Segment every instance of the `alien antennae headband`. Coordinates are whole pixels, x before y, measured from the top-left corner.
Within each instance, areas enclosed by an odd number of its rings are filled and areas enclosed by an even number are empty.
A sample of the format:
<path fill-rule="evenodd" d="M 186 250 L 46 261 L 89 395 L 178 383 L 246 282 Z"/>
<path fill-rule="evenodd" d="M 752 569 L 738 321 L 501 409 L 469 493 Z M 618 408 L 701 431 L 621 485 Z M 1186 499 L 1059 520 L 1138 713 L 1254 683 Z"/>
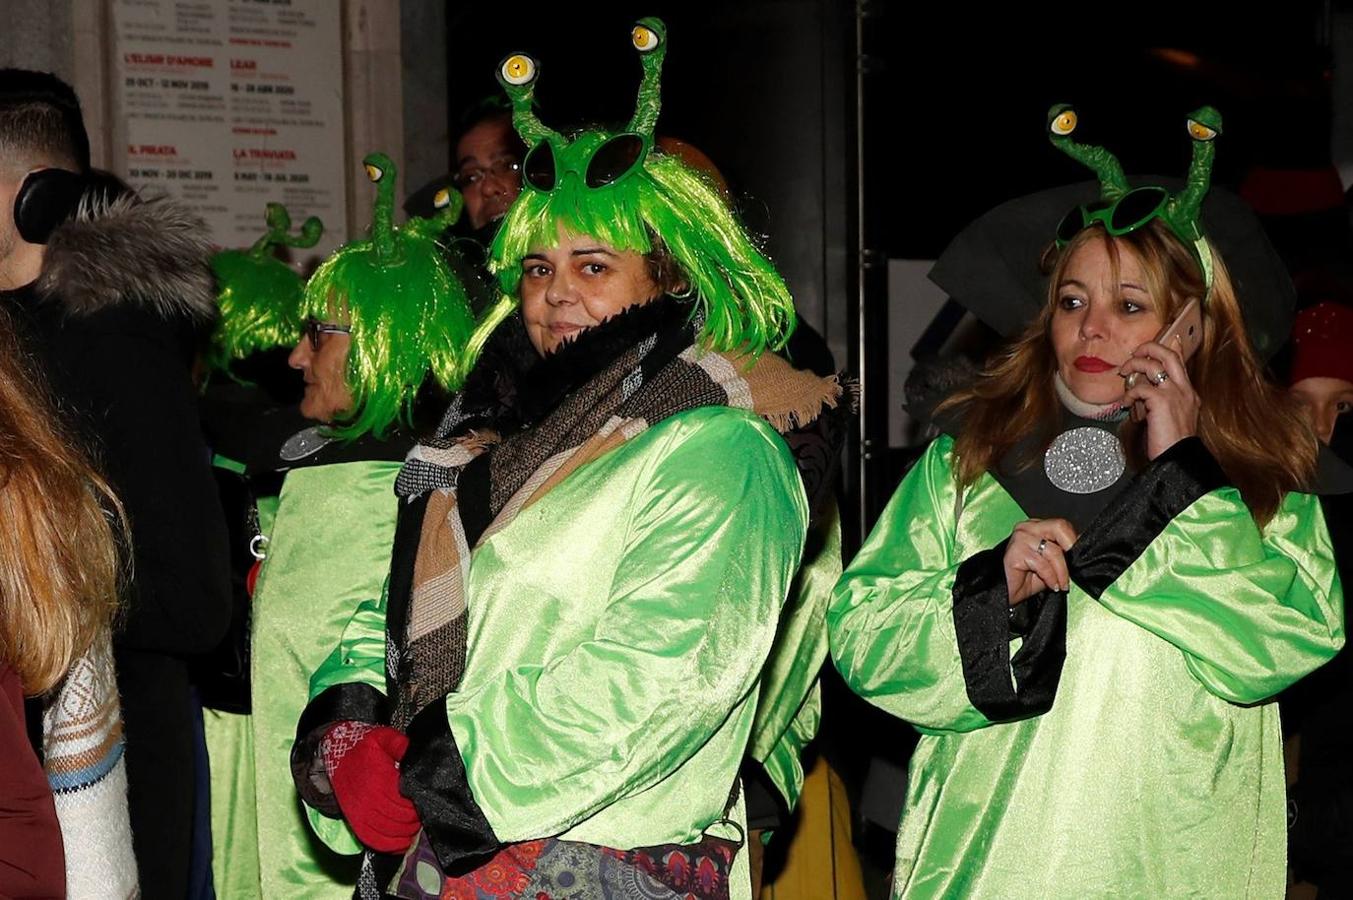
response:
<path fill-rule="evenodd" d="M 710 178 L 655 148 L 654 131 L 660 110 L 660 79 L 668 35 L 662 20 L 649 17 L 635 23 L 629 35 L 638 54 L 644 71 L 633 114 L 622 132 L 591 128 L 566 136 L 542 124 L 531 106 L 541 66 L 526 53 L 512 53 L 500 65 L 496 75 L 512 102 L 514 126 L 530 148 L 523 163 L 524 188 L 506 216 L 493 244 L 491 265 L 505 297 L 518 295 L 522 259 L 533 250 L 557 245 L 559 230 L 593 237 L 617 250 L 647 254 L 662 247 L 676 262 L 692 294 L 692 317 L 702 321 L 701 343 L 718 350 L 742 349 L 754 354 L 782 346 L 796 322 L 791 296 L 773 265 L 757 249 Z"/>
<path fill-rule="evenodd" d="M 1049 138 L 1053 145 L 1094 172 L 1100 183 L 1100 201 L 1075 208 L 1063 220 L 1057 231 L 1058 246 L 1064 246 L 1077 231 L 1098 223 L 1112 236 L 1127 234 L 1159 218 L 1176 237 L 1192 250 L 1201 268 L 1206 286 L 1209 292 L 1213 281 L 1212 257 L 1200 224 L 1201 206 L 1209 188 L 1215 152 L 1214 139 L 1222 133 L 1222 115 L 1212 106 L 1201 107 L 1187 117 L 1187 130 L 1192 142 L 1192 157 L 1184 189 L 1173 194 L 1159 185 L 1131 189 L 1116 157 L 1105 148 L 1076 142 L 1071 137 L 1080 121 L 1076 110 L 1066 103 L 1051 107 L 1047 117 Z"/>

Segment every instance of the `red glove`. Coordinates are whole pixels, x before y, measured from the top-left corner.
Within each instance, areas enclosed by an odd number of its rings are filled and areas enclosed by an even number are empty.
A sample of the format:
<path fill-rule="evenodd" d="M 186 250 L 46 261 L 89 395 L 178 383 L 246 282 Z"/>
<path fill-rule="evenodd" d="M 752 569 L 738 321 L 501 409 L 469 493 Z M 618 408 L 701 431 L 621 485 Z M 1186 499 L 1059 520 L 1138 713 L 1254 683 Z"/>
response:
<path fill-rule="evenodd" d="M 407 736 L 392 728 L 351 721 L 337 723 L 323 736 L 321 750 L 334 795 L 345 818 L 360 841 L 377 852 L 400 853 L 406 850 L 421 827 L 417 812 L 411 801 L 400 793 L 398 764 L 409 746 Z"/>

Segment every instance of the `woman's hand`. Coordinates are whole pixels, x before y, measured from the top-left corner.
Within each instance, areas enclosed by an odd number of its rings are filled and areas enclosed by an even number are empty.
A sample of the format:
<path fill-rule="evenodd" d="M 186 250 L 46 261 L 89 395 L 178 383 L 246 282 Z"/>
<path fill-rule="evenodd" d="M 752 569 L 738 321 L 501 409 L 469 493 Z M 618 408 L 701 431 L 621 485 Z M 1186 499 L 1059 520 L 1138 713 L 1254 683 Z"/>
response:
<path fill-rule="evenodd" d="M 360 841 L 368 847 L 383 853 L 404 853 L 422 826 L 413 803 L 399 790 L 399 763 L 408 747 L 408 737 L 393 728 L 346 720 L 332 726 L 321 741 L 321 750 L 333 793 L 346 820 Z"/>
<path fill-rule="evenodd" d="M 1075 543 L 1077 536 L 1070 522 L 1058 519 L 1030 519 L 1016 525 L 1009 539 L 1003 560 L 1007 581 L 1009 603 L 1011 607 L 1046 589 L 1064 591 L 1069 589 L 1069 575 L 1065 554 Z"/>
<path fill-rule="evenodd" d="M 1152 341 L 1141 344 L 1119 370 L 1124 377 L 1137 372 L 1136 384 L 1125 393 L 1125 403 L 1129 405 L 1135 401 L 1144 401 L 1146 408 L 1146 451 L 1148 459 L 1153 459 L 1183 438 L 1196 435 L 1201 400 L 1193 389 L 1183 362 L 1176 351 Z"/>

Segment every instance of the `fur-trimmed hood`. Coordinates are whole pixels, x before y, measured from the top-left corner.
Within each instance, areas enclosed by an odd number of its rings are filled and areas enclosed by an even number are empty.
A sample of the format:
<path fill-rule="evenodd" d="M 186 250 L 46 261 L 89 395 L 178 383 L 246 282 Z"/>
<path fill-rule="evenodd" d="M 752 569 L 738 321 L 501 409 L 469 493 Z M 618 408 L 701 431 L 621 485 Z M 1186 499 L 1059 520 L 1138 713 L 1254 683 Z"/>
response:
<path fill-rule="evenodd" d="M 215 288 L 209 262 L 213 247 L 203 221 L 172 199 L 140 200 L 130 195 L 107 201 L 85 199 L 73 217 L 55 230 L 48 241 L 36 290 L 42 295 L 56 297 L 71 315 L 87 315 L 120 303 L 142 304 L 163 318 L 186 317 L 196 322 L 209 321 L 215 314 Z"/>

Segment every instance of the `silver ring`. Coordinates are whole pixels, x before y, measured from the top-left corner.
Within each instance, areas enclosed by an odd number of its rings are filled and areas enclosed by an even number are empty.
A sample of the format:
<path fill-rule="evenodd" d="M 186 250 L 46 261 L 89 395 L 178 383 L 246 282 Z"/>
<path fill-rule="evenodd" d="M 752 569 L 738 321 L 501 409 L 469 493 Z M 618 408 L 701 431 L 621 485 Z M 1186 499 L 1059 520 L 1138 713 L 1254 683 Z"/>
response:
<path fill-rule="evenodd" d="M 1044 555 L 1047 542 L 1047 538 L 1041 538 L 1037 547 L 1037 551 L 1040 555 Z"/>
<path fill-rule="evenodd" d="M 1169 380 L 1168 374 L 1163 369 L 1150 378 L 1154 385 L 1158 386 Z"/>

